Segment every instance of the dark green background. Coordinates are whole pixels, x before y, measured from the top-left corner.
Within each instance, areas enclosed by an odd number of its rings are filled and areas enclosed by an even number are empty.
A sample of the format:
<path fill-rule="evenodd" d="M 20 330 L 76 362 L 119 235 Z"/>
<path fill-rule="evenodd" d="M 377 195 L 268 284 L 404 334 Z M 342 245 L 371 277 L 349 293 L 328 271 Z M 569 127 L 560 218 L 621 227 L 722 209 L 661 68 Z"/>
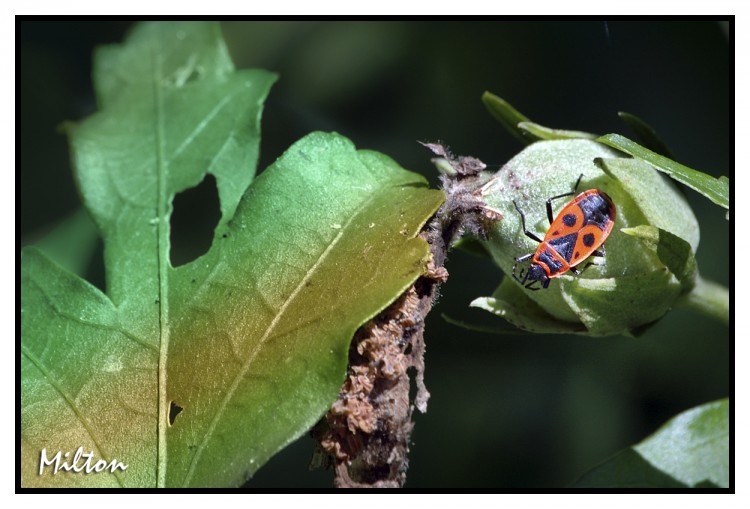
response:
<path fill-rule="evenodd" d="M 715 20 L 641 21 L 617 20 L 500 21 L 233 22 L 222 25 L 236 67 L 261 67 L 280 73 L 265 108 L 260 168 L 266 167 L 294 141 L 312 130 L 336 131 L 352 139 L 357 146 L 381 151 L 437 183 L 429 153 L 415 141 L 445 141 L 456 153 L 473 155 L 494 166 L 510 159 L 522 147 L 489 116 L 479 98 L 486 89 L 506 99 L 531 119 L 546 126 L 602 133 L 615 132 L 632 135 L 615 115 L 620 109 L 640 116 L 655 128 L 680 162 L 713 175 L 729 175 L 733 25 Z M 502 275 L 489 261 L 453 251 L 447 265 L 451 276 L 427 324 L 427 385 L 432 394 L 427 415 L 417 415 L 407 487 L 462 487 L 504 490 L 561 487 L 616 451 L 645 437 L 675 413 L 730 394 L 730 336 L 727 328 L 688 311 L 675 310 L 640 339 L 551 336 L 495 336 L 462 330 L 444 322 L 441 312 L 474 323 L 495 324 L 492 316 L 467 307 L 472 298 L 491 294 Z M 20 24 L 21 240 L 29 243 L 78 207 L 65 137 L 56 131 L 62 121 L 80 119 L 96 110 L 90 78 L 93 45 L 121 41 L 131 22 L 24 21 Z M 180 264 L 206 249 L 219 211 L 214 189 L 207 185 L 178 198 L 174 220 L 173 261 Z M 701 242 L 697 257 L 702 275 L 726 285 L 729 281 L 729 225 L 722 210 L 689 190 L 685 191 L 701 223 Z M 329 487 L 332 473 L 306 470 L 313 442 L 305 437 L 274 457 L 246 487 Z M 101 251 L 87 274 L 102 287 Z"/>

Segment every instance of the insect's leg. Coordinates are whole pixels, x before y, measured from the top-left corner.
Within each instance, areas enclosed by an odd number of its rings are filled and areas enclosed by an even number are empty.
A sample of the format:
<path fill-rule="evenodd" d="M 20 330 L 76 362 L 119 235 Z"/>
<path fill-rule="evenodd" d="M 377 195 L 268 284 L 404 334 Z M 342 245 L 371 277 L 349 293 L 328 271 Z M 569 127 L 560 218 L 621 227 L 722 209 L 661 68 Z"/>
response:
<path fill-rule="evenodd" d="M 583 174 L 584 173 L 580 174 L 573 188 L 573 192 L 576 192 L 579 185 L 582 179 L 583 175 Z"/>
<path fill-rule="evenodd" d="M 592 265 L 602 265 L 602 263 L 597 263 L 593 261 L 588 261 L 580 270 L 575 267 L 571 267 L 568 269 L 577 276 L 581 274 Z M 592 252 L 590 257 L 605 257 L 605 250 L 603 244 L 599 249 Z"/>
<path fill-rule="evenodd" d="M 583 268 L 579 270 L 572 268 L 571 269 L 576 275 L 580 275 L 581 274 L 589 268 L 590 266 L 597 265 L 596 263 L 592 262 L 587 262 L 583 267 Z"/>
<path fill-rule="evenodd" d="M 514 279 L 523 285 L 526 282 L 528 275 L 524 276 L 524 269 L 521 269 L 520 273 L 516 276 L 516 269 L 519 263 L 524 262 L 532 257 L 534 253 L 532 253 L 519 257 L 515 259 L 515 263 L 512 269 L 512 274 Z"/>
<path fill-rule="evenodd" d="M 578 187 L 583 176 L 583 174 L 580 174 L 573 188 L 573 191 L 555 196 L 548 199 L 546 203 L 546 207 L 549 223 L 552 224 L 553 220 L 552 205 L 552 201 L 560 198 L 575 195 Z"/>
<path fill-rule="evenodd" d="M 522 221 L 522 227 L 524 232 L 526 236 L 534 240 L 539 243 L 543 241 L 533 233 L 527 230 L 525 224 L 525 215 L 520 209 L 514 199 L 513 203 L 516 209 L 519 213 L 521 217 Z"/>
<path fill-rule="evenodd" d="M 518 263 L 519 263 L 523 262 L 533 257 L 533 253 L 529 253 L 529 254 L 519 257 L 514 260 Z"/>
<path fill-rule="evenodd" d="M 601 263 L 597 263 L 593 261 L 589 261 L 580 269 L 576 269 L 575 267 L 571 267 L 570 270 L 575 273 L 573 274 L 579 275 L 581 274 L 591 266 L 599 266 L 603 265 Z M 592 257 L 597 256 L 603 256 L 602 252 L 598 254 L 595 252 L 591 255 Z"/>
<path fill-rule="evenodd" d="M 524 271 L 522 268 L 520 273 L 516 276 L 516 271 L 518 264 L 528 259 L 532 255 L 526 255 L 515 259 L 516 263 L 513 266 L 512 271 L 512 275 L 515 280 L 522 284 L 527 280 L 524 277 Z"/>
<path fill-rule="evenodd" d="M 605 250 L 603 245 L 597 250 L 593 251 L 590 256 L 590 258 L 605 258 Z M 587 262 L 585 266 L 579 271 L 582 272 L 592 265 L 602 265 L 605 261 L 592 261 Z"/>
<path fill-rule="evenodd" d="M 569 269 L 574 275 L 579 276 L 591 266 L 594 265 L 599 265 L 593 262 L 588 262 L 580 269 L 578 269 L 574 267 L 570 267 Z"/>

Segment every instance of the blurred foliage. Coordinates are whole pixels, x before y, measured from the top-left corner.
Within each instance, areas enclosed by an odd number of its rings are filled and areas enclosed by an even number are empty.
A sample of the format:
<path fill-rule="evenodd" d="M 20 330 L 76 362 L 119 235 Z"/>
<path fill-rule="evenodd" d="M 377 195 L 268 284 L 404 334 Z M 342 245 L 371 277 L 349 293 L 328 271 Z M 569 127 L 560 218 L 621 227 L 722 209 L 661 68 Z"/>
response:
<path fill-rule="evenodd" d="M 264 68 L 281 74 L 265 105 L 260 169 L 272 163 L 291 143 L 312 130 L 334 130 L 350 138 L 359 147 L 383 151 L 409 170 L 421 172 L 436 185 L 437 177 L 428 152 L 415 141 L 443 140 L 457 153 L 474 155 L 490 165 L 502 165 L 523 147 L 487 113 L 480 96 L 490 89 L 542 124 L 590 132 L 627 132 L 616 112 L 626 110 L 650 123 L 680 162 L 718 176 L 729 174 L 730 50 L 726 24 L 713 21 L 488 21 L 348 22 L 298 21 L 270 22 L 233 22 L 222 25 L 235 66 Z M 407 487 L 479 487 L 501 489 L 527 489 L 564 486 L 608 456 L 643 439 L 680 411 L 726 396 L 729 390 L 729 332 L 712 321 L 678 309 L 638 339 L 553 336 L 499 336 L 467 331 L 445 322 L 440 313 L 472 323 L 483 323 L 483 312 L 467 308 L 473 296 L 492 293 L 500 271 L 489 261 L 455 250 L 446 264 L 451 276 L 427 322 L 427 385 L 432 395 L 427 414 L 416 418 Z M 27 22 L 21 24 L 21 242 L 31 241 L 79 207 L 64 137 L 55 131 L 61 121 L 83 117 L 95 110 L 90 78 L 93 45 L 122 40 L 128 22 Z M 702 227 L 697 260 L 704 277 L 729 285 L 729 225 L 721 209 L 689 191 L 685 193 Z M 304 437 L 278 455 L 256 474 L 247 487 L 331 486 L 331 473 L 306 470 L 313 440 Z M 172 235 L 188 239 L 215 226 L 215 211 L 201 209 L 208 197 L 196 195 L 186 207 L 185 227 Z M 102 285 L 101 260 L 86 273 L 97 284 Z"/>

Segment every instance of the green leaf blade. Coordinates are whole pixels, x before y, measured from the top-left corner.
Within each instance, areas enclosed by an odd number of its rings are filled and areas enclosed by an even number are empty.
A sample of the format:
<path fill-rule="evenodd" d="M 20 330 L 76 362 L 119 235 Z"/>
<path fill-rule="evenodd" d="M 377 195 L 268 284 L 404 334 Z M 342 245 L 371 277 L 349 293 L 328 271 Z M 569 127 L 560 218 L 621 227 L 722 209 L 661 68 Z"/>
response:
<path fill-rule="evenodd" d="M 572 334 L 585 332 L 585 328 L 581 324 L 562 320 L 551 315 L 529 298 L 526 292 L 506 276 L 491 297 L 481 297 L 474 299 L 469 306 L 482 309 L 502 318 L 521 330 L 536 333 L 563 333 Z"/>
<path fill-rule="evenodd" d="M 38 248 L 48 257 L 57 264 L 79 276 L 83 275 L 93 256 L 99 236 L 95 226 L 87 212 L 80 208 L 61 222 L 50 232 L 33 245 Z"/>
<path fill-rule="evenodd" d="M 95 80 L 102 110 L 72 131 L 72 141 L 76 177 L 84 202 L 101 230 L 105 244 L 105 262 L 108 294 L 120 312 L 123 322 L 130 324 L 136 334 L 159 346 L 159 389 L 158 485 L 163 485 L 166 474 L 166 421 L 169 409 L 166 397 L 166 366 L 170 338 L 169 267 L 169 222 L 172 200 L 177 193 L 196 185 L 210 172 L 216 177 L 222 213 L 221 224 L 231 217 L 242 194 L 254 176 L 258 156 L 260 117 L 263 102 L 275 77 L 264 71 L 235 72 L 216 23 L 149 23 L 138 25 L 125 44 L 103 49 L 96 58 Z"/>
<path fill-rule="evenodd" d="M 664 142 L 660 139 L 655 130 L 647 123 L 635 115 L 622 111 L 617 114 L 631 129 L 636 135 L 636 136 L 646 148 L 658 154 L 671 159 L 675 159 L 671 152 Z"/>
<path fill-rule="evenodd" d="M 658 170 L 668 175 L 675 180 L 687 186 L 708 198 L 716 204 L 729 210 L 729 179 L 724 176 L 717 179 L 685 166 L 645 148 L 630 140 L 620 135 L 614 134 L 607 134 L 596 140 L 646 162 Z"/>
<path fill-rule="evenodd" d="M 242 194 L 254 177 L 258 154 L 261 105 L 274 78 L 264 71 L 245 71 L 217 78 L 210 74 L 203 79 L 176 86 L 165 78 L 164 61 L 174 61 L 174 55 L 160 53 L 152 58 L 143 57 L 152 66 L 142 70 L 150 82 L 136 80 L 135 85 L 107 101 L 108 107 L 73 130 L 72 141 L 77 181 L 86 204 L 100 228 L 107 243 L 108 290 L 116 303 L 128 300 L 127 294 L 157 296 L 147 283 L 133 278 L 154 273 L 151 269 L 140 272 L 128 270 L 134 253 L 144 256 L 138 264 L 156 270 L 161 260 L 167 259 L 169 249 L 167 232 L 171 199 L 178 193 L 198 184 L 208 172 L 217 178 L 223 221 L 231 217 Z M 186 30 L 168 25 L 168 32 L 172 34 Z M 196 28 L 203 25 L 188 24 Z"/>
<path fill-rule="evenodd" d="M 217 235 L 217 245 L 206 256 L 175 271 L 170 301 L 175 303 L 174 349 L 170 351 L 169 395 L 183 410 L 170 430 L 169 455 L 173 462 L 167 484 L 173 486 L 211 486 L 241 483 L 279 449 L 309 429 L 329 406 L 343 382 L 349 343 L 356 328 L 386 306 L 422 273 L 429 254 L 426 243 L 415 236 L 426 219 L 433 214 L 443 199 L 441 192 L 428 190 L 422 177 L 402 171 L 389 159 L 356 149 L 341 136 L 316 133 L 298 142 L 254 183 L 231 223 Z"/>
<path fill-rule="evenodd" d="M 653 435 L 633 448 L 652 464 L 688 485 L 694 486 L 706 481 L 722 487 L 728 487 L 729 477 L 729 401 L 725 399 L 694 408 L 680 414 L 669 421 Z"/>
<path fill-rule="evenodd" d="M 521 113 L 503 99 L 489 92 L 485 91 L 482 96 L 482 100 L 489 112 L 508 132 L 514 136 L 525 145 L 532 143 L 538 139 L 534 133 L 520 129 L 519 124 L 523 122 L 530 122 L 530 119 Z"/>
<path fill-rule="evenodd" d="M 680 283 L 685 294 L 694 288 L 697 275 L 697 267 L 691 246 L 687 241 L 665 230 L 649 225 L 640 225 L 629 228 L 622 228 L 622 232 L 638 239 L 644 246 L 653 251 Z"/>
<path fill-rule="evenodd" d="M 659 488 L 682 487 L 729 487 L 729 401 L 724 399 L 690 409 L 671 419 L 655 433 L 640 443 L 616 455 L 575 482 L 571 487 L 584 488 L 607 488 L 638 487 Z"/>
<path fill-rule="evenodd" d="M 121 100 L 122 95 L 128 95 L 139 89 L 153 88 L 153 71 L 156 59 L 162 60 L 161 68 L 164 81 L 163 85 L 180 86 L 195 80 L 221 78 L 232 74 L 234 67 L 223 40 L 218 23 L 187 22 L 154 22 L 137 24 L 128 35 L 126 44 L 107 45 L 97 48 L 94 54 L 94 68 L 93 77 L 100 110 L 109 107 L 111 102 Z"/>
<path fill-rule="evenodd" d="M 22 343 L 21 347 L 22 441 L 24 448 L 20 482 L 26 487 L 105 486 L 120 487 L 155 486 L 156 433 L 155 426 L 157 391 L 153 376 L 156 368 L 157 350 L 152 344 L 127 332 L 121 325 L 117 310 L 99 290 L 53 263 L 35 247 L 29 247 L 22 252 Z M 88 475 L 61 471 L 54 475 L 54 465 L 45 467 L 43 475 L 38 475 L 43 448 L 49 460 L 57 451 L 70 452 L 69 464 L 78 446 L 86 453 L 94 452 L 92 467 L 99 458 L 109 462 L 116 459 L 128 465 L 128 470 L 113 473 Z M 83 468 L 85 459 L 77 463 Z"/>
<path fill-rule="evenodd" d="M 550 140 L 573 139 L 584 139 L 595 140 L 598 136 L 594 134 L 578 131 L 549 128 L 529 121 L 526 121 L 517 123 L 517 128 L 521 131 L 527 133 L 538 140 Z"/>

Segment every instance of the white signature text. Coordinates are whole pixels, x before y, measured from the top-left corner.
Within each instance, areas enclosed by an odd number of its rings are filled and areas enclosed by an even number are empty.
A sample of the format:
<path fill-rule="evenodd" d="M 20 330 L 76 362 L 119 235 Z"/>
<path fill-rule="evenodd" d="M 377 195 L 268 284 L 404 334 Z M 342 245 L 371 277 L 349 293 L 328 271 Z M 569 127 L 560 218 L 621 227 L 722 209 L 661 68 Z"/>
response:
<path fill-rule="evenodd" d="M 94 472 L 98 473 L 103 471 L 108 470 L 112 473 L 119 469 L 125 471 L 128 466 L 113 458 L 109 463 L 103 459 L 99 459 L 92 463 L 94 459 L 94 451 L 83 453 L 83 447 L 79 447 L 75 452 L 71 459 L 71 453 L 59 451 L 50 458 L 48 458 L 46 448 L 41 449 L 39 475 L 43 475 L 45 466 L 54 467 L 52 470 L 52 475 L 56 475 L 59 470 L 78 473 L 84 472 L 87 474 Z"/>

